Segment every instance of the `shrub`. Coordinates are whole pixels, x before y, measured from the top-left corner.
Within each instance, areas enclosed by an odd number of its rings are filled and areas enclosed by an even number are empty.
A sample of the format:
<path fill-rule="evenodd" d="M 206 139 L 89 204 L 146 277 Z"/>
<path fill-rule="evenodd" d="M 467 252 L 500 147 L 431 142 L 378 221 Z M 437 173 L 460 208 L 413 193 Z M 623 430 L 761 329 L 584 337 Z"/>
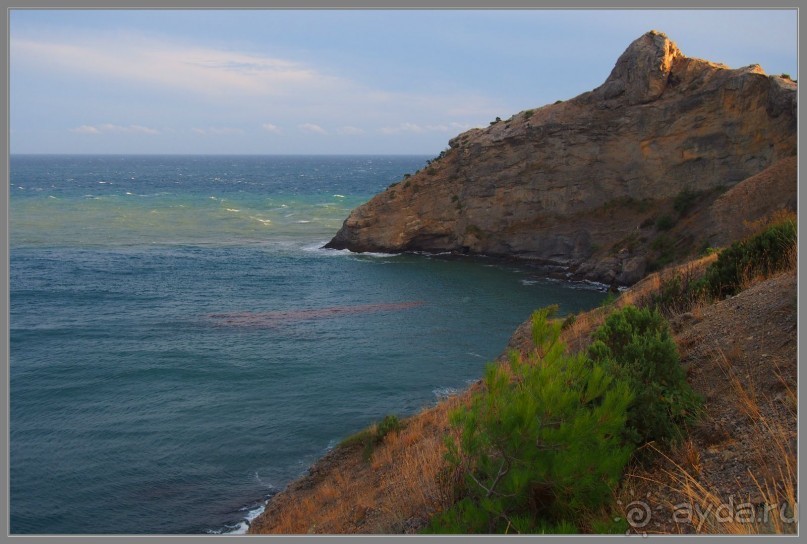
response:
<path fill-rule="evenodd" d="M 681 437 L 680 426 L 695 417 L 699 409 L 700 401 L 685 379 L 685 374 L 681 366 L 677 348 L 671 336 L 667 322 L 656 309 L 638 309 L 632 306 L 627 306 L 610 315 L 596 332 L 588 353 L 592 360 L 602 365 L 618 379 L 626 380 L 630 384 L 635 396 L 628 412 L 626 439 L 637 444 L 658 441 L 669 444 Z"/>
<path fill-rule="evenodd" d="M 375 442 L 380 443 L 390 432 L 397 432 L 403 429 L 403 424 L 396 415 L 386 415 L 381 422 L 377 424 L 375 434 Z"/>
<path fill-rule="evenodd" d="M 691 273 L 677 273 L 662 282 L 657 292 L 650 294 L 648 302 L 648 306 L 657 310 L 662 313 L 673 314 L 689 311 L 697 300 L 698 296 L 692 287 L 697 284 Z"/>
<path fill-rule="evenodd" d="M 535 112 L 531 109 L 524 111 L 524 113 L 525 119 L 529 119 L 533 114 Z"/>
<path fill-rule="evenodd" d="M 674 200 L 673 205 L 674 209 L 682 216 L 688 212 L 695 203 L 700 193 L 687 188 L 678 193 Z"/>
<path fill-rule="evenodd" d="M 481 228 L 476 225 L 472 224 L 466 227 L 466 233 L 476 236 L 478 238 L 484 237 L 484 233 Z"/>
<path fill-rule="evenodd" d="M 388 434 L 392 432 L 398 432 L 404 428 L 403 422 L 396 415 L 386 415 L 381 421 L 343 440 L 340 445 L 348 447 L 357 444 L 363 445 L 363 457 L 365 461 L 369 461 L 376 446 L 381 443 Z"/>
<path fill-rule="evenodd" d="M 670 230 L 675 224 L 675 220 L 671 216 L 667 215 L 663 215 L 657 219 L 655 225 L 658 230 Z"/>
<path fill-rule="evenodd" d="M 656 253 L 655 258 L 648 263 L 648 272 L 650 272 L 661 269 L 674 261 L 676 257 L 676 253 L 673 240 L 665 234 L 663 234 L 654 239 L 650 246 Z"/>
<path fill-rule="evenodd" d="M 790 219 L 774 225 L 745 241 L 736 242 L 719 254 L 717 260 L 708 267 L 698 287 L 703 294 L 716 298 L 722 298 L 733 295 L 740 291 L 745 280 L 755 276 L 767 276 L 784 269 L 790 266 L 797 242 L 797 230 L 795 221 Z"/>
<path fill-rule="evenodd" d="M 613 492 L 632 453 L 632 445 L 623 442 L 625 422 L 632 395 L 627 381 L 610 376 L 604 365 L 590 360 L 585 354 L 568 355 L 559 339 L 561 322 L 549 320 L 557 308 L 552 306 L 536 312 L 533 317 L 534 350 L 525 360 L 518 354 L 511 354 L 509 365 L 489 365 L 486 370 L 484 390 L 472 397 L 470 405 L 453 413 L 450 421 L 461 431 L 458 440 L 447 440 L 448 460 L 463 478 L 458 482 L 460 501 L 433 518 L 425 532 L 464 533 L 516 532 L 521 533 L 553 533 L 578 532 L 580 521 L 610 504 Z"/>

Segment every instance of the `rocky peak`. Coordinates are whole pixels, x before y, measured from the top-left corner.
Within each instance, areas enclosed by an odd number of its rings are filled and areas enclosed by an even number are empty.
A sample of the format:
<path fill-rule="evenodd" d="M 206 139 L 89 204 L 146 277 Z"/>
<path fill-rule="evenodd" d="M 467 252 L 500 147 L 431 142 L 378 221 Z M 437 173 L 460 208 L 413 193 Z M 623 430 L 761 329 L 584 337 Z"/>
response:
<path fill-rule="evenodd" d="M 668 235 L 655 227 L 657 219 L 672 212 L 672 200 L 684 192 L 707 194 L 730 187 L 797 152 L 797 84 L 783 77 L 767 76 L 757 64 L 738 69 L 683 55 L 675 44 L 660 32 L 650 31 L 629 45 L 601 87 L 580 96 L 520 113 L 481 129 L 473 129 L 449 140 L 450 149 L 427 168 L 403 179 L 352 212 L 328 247 L 358 251 L 402 251 L 453 252 L 517 257 L 564 267 L 592 279 L 629 283 L 642 274 L 640 245 Z M 609 263 L 610 275 L 596 271 L 601 263 Z"/>
<path fill-rule="evenodd" d="M 610 99 L 620 97 L 629 105 L 645 103 L 657 99 L 665 90 L 675 59 L 683 56 L 676 44 L 663 33 L 653 30 L 646 33 L 631 43 L 617 61 L 615 66 L 604 84 L 594 91 L 597 98 Z"/>

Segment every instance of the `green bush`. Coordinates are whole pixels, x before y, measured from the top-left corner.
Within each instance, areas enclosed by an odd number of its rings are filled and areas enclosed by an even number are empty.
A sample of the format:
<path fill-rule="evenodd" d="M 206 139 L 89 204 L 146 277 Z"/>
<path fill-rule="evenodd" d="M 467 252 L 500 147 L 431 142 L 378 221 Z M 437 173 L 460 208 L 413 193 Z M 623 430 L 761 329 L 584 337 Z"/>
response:
<path fill-rule="evenodd" d="M 363 445 L 363 457 L 367 462 L 371 457 L 376 446 L 381 443 L 388 434 L 392 432 L 398 432 L 404 428 L 404 424 L 396 415 L 386 415 L 381 421 L 372 426 L 350 436 L 340 443 L 341 446 L 347 447 L 359 444 Z"/>
<path fill-rule="evenodd" d="M 691 272 L 678 273 L 662 282 L 657 292 L 651 294 L 646 302 L 648 306 L 655 309 L 664 314 L 675 314 L 689 311 L 697 300 L 698 296 L 693 287 L 697 285 L 697 281 Z"/>
<path fill-rule="evenodd" d="M 701 293 L 714 298 L 722 298 L 736 294 L 741 290 L 744 280 L 758 275 L 767 276 L 784 269 L 790 265 L 791 253 L 796 250 L 797 238 L 796 221 L 788 220 L 774 225 L 745 241 L 736 242 L 720 253 L 717 260 L 708 267 L 705 274 L 698 287 Z"/>
<path fill-rule="evenodd" d="M 695 203 L 698 197 L 702 193 L 688 189 L 684 189 L 676 195 L 673 204 L 674 209 L 682 216 L 688 212 Z"/>
<path fill-rule="evenodd" d="M 670 230 L 675 224 L 675 220 L 671 216 L 667 215 L 663 215 L 657 219 L 655 225 L 658 230 Z"/>
<path fill-rule="evenodd" d="M 397 416 L 393 415 L 386 415 L 381 422 L 376 425 L 375 440 L 379 444 L 390 432 L 397 432 L 403 429 L 403 424 Z"/>
<path fill-rule="evenodd" d="M 511 355 L 509 366 L 491 364 L 487 367 L 483 391 L 473 397 L 468 408 L 451 413 L 451 423 L 460 429 L 459 442 L 448 440 L 448 461 L 462 477 L 458 484 L 459 501 L 452 507 L 434 517 L 425 532 L 458 533 L 555 533 L 578 532 L 581 520 L 589 522 L 592 512 L 600 512 L 612 502 L 613 493 L 634 448 L 623 440 L 627 411 L 633 397 L 628 383 L 609 374 L 605 365 L 592 361 L 584 354 L 568 355 L 559 339 L 561 324 L 559 320 L 550 320 L 557 308 L 549 307 L 534 313 L 532 330 L 535 349 L 526 360 L 516 354 Z"/>
<path fill-rule="evenodd" d="M 658 441 L 664 443 L 675 442 L 681 435 L 681 426 L 696 417 L 700 404 L 700 400 L 686 381 L 676 346 L 671 336 L 667 322 L 656 309 L 638 309 L 632 306 L 628 306 L 610 315 L 594 335 L 594 341 L 587 352 L 592 360 L 601 365 L 617 379 L 625 380 L 630 384 L 635 397 L 629 409 L 625 438 L 636 444 Z"/>

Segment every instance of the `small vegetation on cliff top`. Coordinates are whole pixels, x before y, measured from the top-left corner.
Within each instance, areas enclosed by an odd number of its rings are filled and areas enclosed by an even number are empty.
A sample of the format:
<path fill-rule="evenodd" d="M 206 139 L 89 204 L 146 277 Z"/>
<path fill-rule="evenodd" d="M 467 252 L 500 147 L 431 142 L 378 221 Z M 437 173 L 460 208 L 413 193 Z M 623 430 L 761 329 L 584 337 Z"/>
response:
<path fill-rule="evenodd" d="M 797 252 L 797 227 L 795 217 L 786 217 L 775 222 L 757 234 L 745 240 L 736 242 L 729 247 L 719 252 L 717 260 L 709 265 L 701 277 L 697 278 L 687 275 L 677 274 L 662 283 L 658 291 L 651 299 L 651 305 L 663 311 L 681 312 L 685 311 L 699 300 L 715 300 L 738 294 L 754 277 L 766 277 L 783 270 L 793 267 Z"/>

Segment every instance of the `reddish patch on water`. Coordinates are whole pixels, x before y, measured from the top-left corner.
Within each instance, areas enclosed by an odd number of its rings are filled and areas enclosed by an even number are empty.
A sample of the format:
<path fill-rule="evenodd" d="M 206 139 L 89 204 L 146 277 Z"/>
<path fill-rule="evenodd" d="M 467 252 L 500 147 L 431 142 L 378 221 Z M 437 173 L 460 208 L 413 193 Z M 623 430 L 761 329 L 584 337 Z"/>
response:
<path fill-rule="evenodd" d="M 286 323 L 304 320 L 320 319 L 359 314 L 405 310 L 417 307 L 426 303 L 422 301 L 411 301 L 409 302 L 368 304 L 362 305 L 328 307 L 324 308 L 261 312 L 237 312 L 210 314 L 208 317 L 217 321 L 219 325 L 254 327 L 271 327 Z"/>

